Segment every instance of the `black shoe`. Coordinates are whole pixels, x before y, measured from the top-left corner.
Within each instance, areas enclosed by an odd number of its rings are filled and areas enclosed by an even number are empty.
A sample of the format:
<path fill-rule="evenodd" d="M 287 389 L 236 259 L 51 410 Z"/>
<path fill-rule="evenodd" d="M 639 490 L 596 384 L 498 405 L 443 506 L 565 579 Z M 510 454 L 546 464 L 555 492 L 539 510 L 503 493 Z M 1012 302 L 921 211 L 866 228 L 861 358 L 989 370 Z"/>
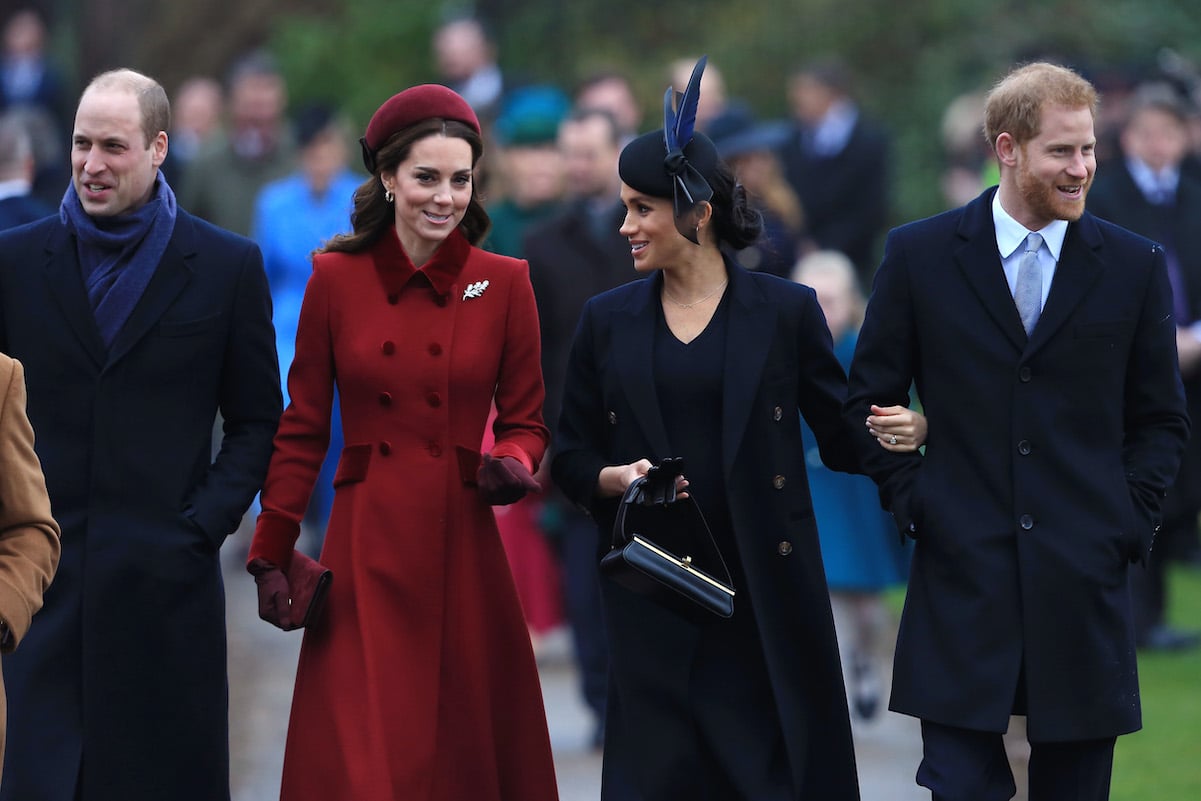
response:
<path fill-rule="evenodd" d="M 1139 647 L 1145 651 L 1173 652 L 1187 650 L 1197 647 L 1201 642 L 1201 633 L 1176 629 L 1165 624 L 1161 624 L 1148 630 L 1140 641 Z"/>
<path fill-rule="evenodd" d="M 868 658 L 857 656 L 852 659 L 850 692 L 853 711 L 857 717 L 865 721 L 873 719 L 879 711 L 881 703 L 881 688 L 879 679 L 873 666 Z"/>

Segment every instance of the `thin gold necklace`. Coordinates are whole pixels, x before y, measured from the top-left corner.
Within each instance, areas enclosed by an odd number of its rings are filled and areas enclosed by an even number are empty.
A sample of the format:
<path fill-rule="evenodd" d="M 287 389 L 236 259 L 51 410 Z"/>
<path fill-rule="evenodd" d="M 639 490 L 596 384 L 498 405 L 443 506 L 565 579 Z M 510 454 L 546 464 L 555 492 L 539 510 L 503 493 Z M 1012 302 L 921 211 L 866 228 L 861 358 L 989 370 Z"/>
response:
<path fill-rule="evenodd" d="M 728 283 L 728 279 L 726 279 L 716 288 L 708 294 L 701 298 L 690 303 L 683 303 L 678 300 L 670 293 L 665 283 L 662 288 L 664 296 L 677 306 L 684 309 L 690 309 L 699 304 L 708 300 L 725 288 Z"/>

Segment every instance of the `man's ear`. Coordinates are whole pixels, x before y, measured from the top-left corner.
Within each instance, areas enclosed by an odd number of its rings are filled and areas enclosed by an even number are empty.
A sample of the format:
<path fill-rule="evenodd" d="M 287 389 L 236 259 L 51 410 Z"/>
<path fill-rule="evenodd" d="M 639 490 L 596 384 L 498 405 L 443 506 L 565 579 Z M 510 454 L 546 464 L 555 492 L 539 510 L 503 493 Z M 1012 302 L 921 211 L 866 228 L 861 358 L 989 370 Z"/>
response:
<path fill-rule="evenodd" d="M 151 144 L 152 154 L 152 159 L 155 167 L 160 167 L 164 161 L 166 157 L 168 149 L 168 134 L 164 131 L 159 131 L 157 135 Z"/>
<path fill-rule="evenodd" d="M 994 149 L 997 157 L 1000 163 L 1008 167 L 1015 167 L 1018 159 L 1018 154 L 1020 147 L 1013 136 L 1007 132 L 1003 132 L 997 137 Z"/>

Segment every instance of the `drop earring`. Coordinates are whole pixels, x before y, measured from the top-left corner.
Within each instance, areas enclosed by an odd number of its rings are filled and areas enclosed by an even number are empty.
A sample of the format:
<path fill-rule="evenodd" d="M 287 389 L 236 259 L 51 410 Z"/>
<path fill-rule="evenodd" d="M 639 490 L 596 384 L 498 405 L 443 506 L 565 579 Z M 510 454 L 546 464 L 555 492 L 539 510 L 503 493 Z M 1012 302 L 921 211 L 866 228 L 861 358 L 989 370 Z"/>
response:
<path fill-rule="evenodd" d="M 386 202 L 390 204 L 394 202 L 394 197 L 393 193 L 389 188 L 385 187 L 384 195 Z"/>

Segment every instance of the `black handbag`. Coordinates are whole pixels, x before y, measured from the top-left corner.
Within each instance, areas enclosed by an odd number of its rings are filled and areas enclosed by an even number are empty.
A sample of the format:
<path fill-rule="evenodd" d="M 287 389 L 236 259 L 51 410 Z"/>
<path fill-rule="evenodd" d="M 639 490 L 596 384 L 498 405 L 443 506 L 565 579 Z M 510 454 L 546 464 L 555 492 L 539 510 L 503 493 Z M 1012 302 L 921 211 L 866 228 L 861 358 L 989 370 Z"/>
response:
<path fill-rule="evenodd" d="M 601 573 L 630 590 L 693 620 L 732 617 L 735 592 L 731 577 L 710 530 L 692 494 L 682 500 L 675 497 L 675 476 L 683 473 L 679 459 L 667 460 L 630 484 L 621 500 L 613 527 L 611 549 L 600 561 Z M 703 569 L 701 565 L 717 572 L 718 577 Z"/>

